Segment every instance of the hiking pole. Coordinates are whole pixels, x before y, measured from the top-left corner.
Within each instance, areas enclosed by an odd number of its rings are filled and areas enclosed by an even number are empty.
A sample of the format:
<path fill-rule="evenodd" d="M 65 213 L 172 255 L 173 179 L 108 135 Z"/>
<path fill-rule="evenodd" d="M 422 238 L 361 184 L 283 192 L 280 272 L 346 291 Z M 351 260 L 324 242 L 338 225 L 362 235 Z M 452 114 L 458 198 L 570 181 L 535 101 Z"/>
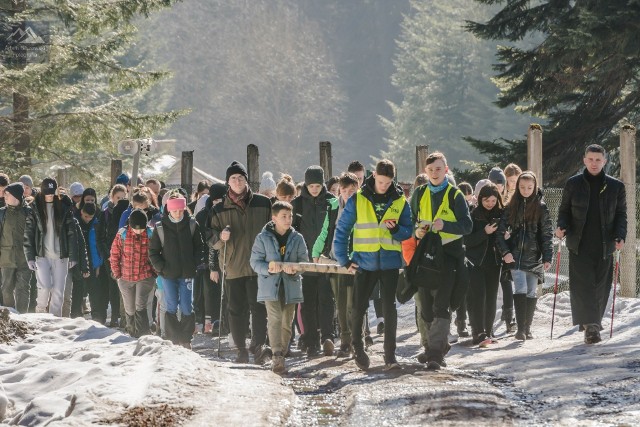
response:
<path fill-rule="evenodd" d="M 553 332 L 555 316 L 555 312 L 557 296 L 558 291 L 559 275 L 561 256 L 562 240 L 558 240 L 558 248 L 556 262 L 556 273 L 554 289 L 554 296 L 552 314 L 551 330 L 551 334 L 550 339 L 553 340 Z"/>
<path fill-rule="evenodd" d="M 614 271 L 613 294 L 611 313 L 610 339 L 612 338 L 613 332 L 613 328 L 615 309 L 616 291 L 618 279 L 619 272 L 620 254 L 620 250 L 616 250 L 615 253 L 616 261 Z"/>
<path fill-rule="evenodd" d="M 223 252 L 223 260 L 221 274 L 220 282 L 221 292 L 220 303 L 219 324 L 218 328 L 219 328 L 218 355 L 220 359 L 221 345 L 221 336 L 223 324 L 223 306 L 224 290 L 226 267 L 226 247 L 227 241 L 224 241 Z M 230 231 L 230 227 L 228 224 L 223 231 Z"/>

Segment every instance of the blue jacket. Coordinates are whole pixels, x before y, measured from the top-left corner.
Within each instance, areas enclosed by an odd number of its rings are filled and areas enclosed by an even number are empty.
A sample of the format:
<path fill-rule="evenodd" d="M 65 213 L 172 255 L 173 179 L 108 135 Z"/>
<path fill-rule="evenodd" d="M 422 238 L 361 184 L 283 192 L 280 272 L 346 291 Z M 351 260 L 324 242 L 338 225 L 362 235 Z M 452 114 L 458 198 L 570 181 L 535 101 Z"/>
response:
<path fill-rule="evenodd" d="M 339 265 L 348 267 L 352 263 L 358 264 L 360 270 L 371 271 L 399 269 L 403 266 L 401 251 L 389 251 L 381 248 L 378 252 L 358 252 L 354 251 L 351 259 L 349 259 L 349 238 L 357 219 L 356 199 L 357 192 L 347 202 L 343 212 L 337 223 L 334 238 L 334 252 Z M 411 210 L 408 202 L 406 203 L 400 216 L 397 226 L 390 230 L 394 240 L 403 241 L 411 237 L 413 230 L 411 219 Z M 398 198 L 403 196 L 402 190 L 399 186 L 391 185 L 387 191 L 386 196 L 388 197 L 387 208 Z M 365 182 L 362 188 L 362 195 L 371 200 L 374 194 L 374 180 L 371 175 Z"/>
<path fill-rule="evenodd" d="M 303 302 L 302 285 L 302 278 L 300 274 L 289 275 L 283 272 L 272 274 L 268 272 L 268 266 L 270 261 L 282 262 L 278 241 L 275 235 L 274 225 L 272 221 L 265 225 L 261 232 L 257 235 L 252 248 L 250 260 L 251 267 L 258 274 L 258 286 L 257 301 L 278 301 L 280 283 L 284 283 L 285 303 L 290 304 Z M 309 262 L 308 253 L 304 237 L 292 228 L 287 240 L 284 262 Z"/>

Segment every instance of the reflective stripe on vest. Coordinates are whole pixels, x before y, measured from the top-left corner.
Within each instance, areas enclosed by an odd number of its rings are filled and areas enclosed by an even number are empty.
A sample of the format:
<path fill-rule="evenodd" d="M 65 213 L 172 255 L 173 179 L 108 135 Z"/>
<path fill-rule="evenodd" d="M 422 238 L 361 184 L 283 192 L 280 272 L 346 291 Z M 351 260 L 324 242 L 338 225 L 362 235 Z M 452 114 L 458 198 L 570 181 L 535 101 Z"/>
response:
<path fill-rule="evenodd" d="M 401 242 L 394 239 L 385 224 L 385 220 L 393 220 L 398 222 L 406 201 L 405 197 L 403 196 L 393 201 L 386 211 L 379 223 L 372 204 L 366 197 L 361 194 L 361 190 L 359 190 L 356 196 L 356 200 L 357 218 L 353 233 L 353 250 L 357 252 L 378 252 L 381 248 L 390 251 L 401 251 Z"/>
<path fill-rule="evenodd" d="M 457 221 L 454 211 L 449 205 L 449 191 L 453 188 L 450 183 L 446 190 L 441 204 L 435 216 L 432 213 L 430 189 L 426 188 L 420 201 L 418 219 L 419 222 L 425 222 L 430 226 L 435 219 L 441 219 L 444 221 L 453 222 Z M 442 244 L 446 244 L 456 240 L 462 238 L 462 235 L 457 235 L 439 231 L 442 240 Z M 458 193 L 462 194 L 460 190 L 457 188 L 454 198 L 458 196 Z"/>

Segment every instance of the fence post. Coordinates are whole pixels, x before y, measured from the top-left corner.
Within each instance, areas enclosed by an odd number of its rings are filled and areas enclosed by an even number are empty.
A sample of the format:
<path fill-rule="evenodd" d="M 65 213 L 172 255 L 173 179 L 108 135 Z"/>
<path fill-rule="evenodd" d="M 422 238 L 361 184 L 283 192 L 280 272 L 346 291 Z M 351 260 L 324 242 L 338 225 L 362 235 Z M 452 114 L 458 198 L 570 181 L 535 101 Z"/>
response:
<path fill-rule="evenodd" d="M 426 160 L 428 156 L 428 152 L 429 146 L 427 145 L 417 145 L 416 148 L 416 176 L 422 173 L 425 173 L 426 164 Z"/>
<path fill-rule="evenodd" d="M 111 176 L 110 187 L 113 187 L 117 178 L 121 173 L 122 175 L 122 160 L 118 159 L 112 159 L 111 162 Z"/>
<path fill-rule="evenodd" d="M 631 125 L 624 125 L 620 134 L 620 156 L 621 177 L 626 189 L 627 217 L 627 235 L 625 245 L 621 255 L 621 265 L 625 268 L 621 270 L 620 281 L 621 285 L 621 296 L 626 297 L 637 297 L 636 282 L 636 269 L 637 261 L 636 238 L 636 136 L 636 128 Z"/>
<path fill-rule="evenodd" d="M 258 192 L 259 190 L 260 179 L 259 156 L 259 151 L 257 146 L 253 144 L 249 144 L 247 147 L 247 165 L 249 184 L 250 187 L 253 192 Z"/>
<path fill-rule="evenodd" d="M 324 171 L 325 177 L 327 180 L 334 175 L 332 175 L 332 156 L 331 141 L 322 141 L 319 143 L 320 153 L 320 165 Z"/>
<path fill-rule="evenodd" d="M 192 193 L 193 175 L 193 151 L 183 151 L 181 159 L 181 187 L 186 190 L 189 195 Z"/>
<path fill-rule="evenodd" d="M 527 134 L 527 169 L 535 173 L 539 187 L 543 188 L 542 160 L 543 162 L 542 137 L 542 127 L 538 124 L 534 123 L 529 126 Z"/>

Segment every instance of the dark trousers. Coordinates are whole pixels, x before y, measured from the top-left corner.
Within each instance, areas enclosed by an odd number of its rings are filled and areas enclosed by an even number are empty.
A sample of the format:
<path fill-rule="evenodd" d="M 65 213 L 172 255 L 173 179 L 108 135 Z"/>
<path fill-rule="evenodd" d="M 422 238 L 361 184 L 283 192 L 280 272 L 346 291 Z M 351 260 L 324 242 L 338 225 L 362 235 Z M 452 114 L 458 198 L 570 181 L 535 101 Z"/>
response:
<path fill-rule="evenodd" d="M 95 273 L 95 270 L 92 269 L 89 277 L 83 279 L 83 288 L 88 291 L 91 308 L 91 315 L 92 319 L 101 323 L 106 323 L 107 313 L 107 308 L 109 300 L 109 290 L 107 286 L 108 277 L 105 269 L 101 266 L 98 277 Z"/>
<path fill-rule="evenodd" d="M 332 289 L 329 281 L 326 276 L 314 275 L 305 275 L 303 279 L 303 294 L 304 302 L 302 305 L 302 317 L 305 334 L 304 332 L 305 341 L 308 347 L 319 346 L 319 337 L 318 330 L 320 327 L 322 341 L 329 339 L 334 340 L 333 332 L 334 332 L 333 324 L 335 312 L 335 307 Z"/>
<path fill-rule="evenodd" d="M 249 312 L 251 315 L 251 320 L 252 344 L 255 344 L 257 348 L 265 344 L 267 332 L 267 317 L 265 305 L 257 302 L 257 276 L 232 279 L 226 279 L 226 290 L 228 290 L 229 300 L 229 318 L 231 334 L 236 345 L 239 349 L 246 348 L 245 338 L 246 339 Z"/>
<path fill-rule="evenodd" d="M 469 309 L 471 319 L 472 333 L 476 335 L 484 332 L 488 334 L 492 332 L 496 311 L 496 302 L 500 279 L 500 265 L 482 265 L 469 267 L 470 284 L 468 293 Z"/>
<path fill-rule="evenodd" d="M 100 270 L 104 269 L 108 273 L 106 280 L 108 292 L 108 302 L 111 306 L 111 322 L 120 318 L 120 303 L 121 297 L 117 281 L 110 276 L 110 266 L 107 261 Z"/>
<path fill-rule="evenodd" d="M 399 273 L 399 269 L 393 269 L 389 270 L 367 271 L 358 271 L 355 276 L 354 285 L 353 305 L 351 323 L 352 338 L 354 348 L 359 350 L 364 347 L 362 332 L 364 316 L 369 306 L 369 299 L 378 280 L 380 281 L 380 288 L 383 305 L 383 314 L 385 321 L 384 346 L 385 360 L 392 360 L 395 356 L 396 344 L 397 314 L 395 302 Z"/>
<path fill-rule="evenodd" d="M 219 316 L 220 298 L 220 287 L 210 279 L 210 270 L 208 269 L 197 271 L 194 283 L 194 293 L 193 297 L 194 301 L 194 309 L 197 323 L 204 323 L 206 317 L 208 316 L 212 321 L 217 320 Z"/>
<path fill-rule="evenodd" d="M 570 297 L 573 325 L 600 324 L 605 311 L 612 285 L 613 269 L 613 256 L 609 256 L 605 259 L 598 257 L 591 257 L 585 254 L 577 255 L 569 252 L 569 261 Z"/>
<path fill-rule="evenodd" d="M 503 307 L 502 305 L 503 312 L 508 309 L 513 309 L 513 284 L 510 271 L 509 269 L 502 266 L 502 271 L 500 277 L 500 284 L 502 289 L 503 295 Z"/>
<path fill-rule="evenodd" d="M 71 306 L 71 310 L 70 314 L 71 318 L 83 317 L 82 306 L 83 298 L 87 295 L 87 291 L 85 289 L 84 280 L 80 271 L 80 267 L 77 265 L 70 269 L 68 273 L 72 275 L 71 280 L 73 285 L 72 294 Z"/>
<path fill-rule="evenodd" d="M 418 279 L 418 295 L 421 300 L 421 316 L 426 323 L 431 323 L 435 318 L 439 318 L 451 320 L 451 300 L 455 286 L 456 274 L 456 267 L 458 264 L 458 260 L 451 256 L 445 255 L 442 270 L 439 274 L 425 274 Z"/>

